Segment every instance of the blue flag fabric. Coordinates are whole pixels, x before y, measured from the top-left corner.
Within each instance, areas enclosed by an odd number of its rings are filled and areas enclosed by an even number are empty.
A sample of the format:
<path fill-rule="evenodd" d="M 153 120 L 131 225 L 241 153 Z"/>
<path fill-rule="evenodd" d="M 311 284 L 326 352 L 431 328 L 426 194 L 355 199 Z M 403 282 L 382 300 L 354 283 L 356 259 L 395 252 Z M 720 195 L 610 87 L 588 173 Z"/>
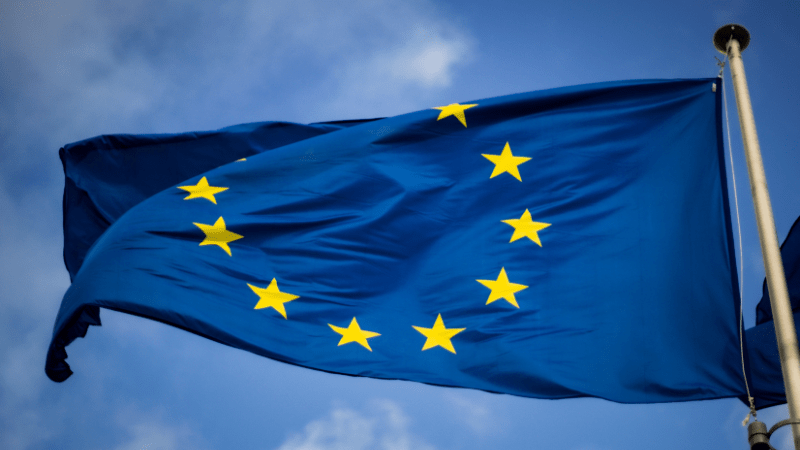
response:
<path fill-rule="evenodd" d="M 45 369 L 51 380 L 62 381 L 71 374 L 64 347 L 99 321 L 99 306 L 154 319 L 229 345 L 284 362 L 335 373 L 472 388 L 538 398 L 599 397 L 625 403 L 682 401 L 737 396 L 743 393 L 736 322 L 737 289 L 722 151 L 719 79 L 617 82 L 563 88 L 454 104 L 353 126 L 302 140 L 194 176 L 138 203 L 115 221 L 91 247 L 60 307 Z"/>
<path fill-rule="evenodd" d="M 756 409 L 760 409 L 786 403 L 785 391 L 773 320 L 763 324 L 750 328 L 745 331 L 747 358 L 749 364 L 748 379 L 750 390 L 750 394 L 753 398 Z M 800 312 L 794 312 L 794 318 L 795 324 L 800 323 Z M 739 398 L 746 405 L 750 406 L 745 394 Z"/>
<path fill-rule="evenodd" d="M 751 394 L 758 409 L 776 405 L 786 403 L 785 392 L 771 308 L 768 288 L 765 280 L 763 284 L 763 295 L 756 309 L 756 326 L 747 330 L 745 334 L 750 367 Z M 800 216 L 792 226 L 781 248 L 781 254 L 796 328 L 800 321 Z M 749 405 L 746 398 L 741 399 Z"/>
<path fill-rule="evenodd" d="M 800 216 L 792 226 L 784 242 L 781 246 L 781 255 L 791 303 L 792 311 L 796 312 L 800 311 Z M 768 287 L 765 279 L 762 284 L 762 298 L 759 302 L 756 309 L 756 325 L 764 324 L 773 320 Z"/>
<path fill-rule="evenodd" d="M 318 123 L 306 125 L 284 122 L 264 122 L 238 125 L 211 132 L 184 133 L 175 135 L 103 135 L 64 146 L 59 152 L 65 174 L 65 186 L 63 202 L 64 234 L 64 260 L 71 279 L 75 277 L 90 247 L 103 232 L 129 209 L 149 197 L 184 180 L 230 162 L 298 141 L 377 119 Z"/>

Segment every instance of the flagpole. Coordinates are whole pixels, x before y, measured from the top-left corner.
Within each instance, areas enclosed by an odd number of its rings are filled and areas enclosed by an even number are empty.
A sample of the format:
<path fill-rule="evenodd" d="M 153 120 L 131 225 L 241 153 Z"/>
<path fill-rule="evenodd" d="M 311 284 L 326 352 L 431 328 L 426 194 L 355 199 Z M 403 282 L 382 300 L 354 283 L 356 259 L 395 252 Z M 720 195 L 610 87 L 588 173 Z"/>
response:
<path fill-rule="evenodd" d="M 714 45 L 720 52 L 728 54 L 736 99 L 739 118 L 756 216 L 772 310 L 790 419 L 800 419 L 800 358 L 795 328 L 773 215 L 745 74 L 741 53 L 748 45 L 750 40 L 749 32 L 741 25 L 729 24 L 718 29 L 714 35 Z M 800 425 L 792 425 L 795 449 L 800 450 Z"/>

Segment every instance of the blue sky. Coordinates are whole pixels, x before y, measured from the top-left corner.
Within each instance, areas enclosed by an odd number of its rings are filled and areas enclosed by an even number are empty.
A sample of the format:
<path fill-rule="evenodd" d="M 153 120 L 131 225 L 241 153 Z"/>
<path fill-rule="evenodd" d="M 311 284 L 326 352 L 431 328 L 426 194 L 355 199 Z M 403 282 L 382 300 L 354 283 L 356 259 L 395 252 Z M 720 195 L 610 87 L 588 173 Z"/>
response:
<path fill-rule="evenodd" d="M 800 89 L 795 81 L 800 50 L 800 6 L 794 1 L 585 1 L 451 2 L 370 0 L 349 2 L 275 1 L 210 2 L 130 0 L 125 2 L 80 0 L 56 2 L 0 2 L 0 341 L 0 445 L 10 449 L 334 449 L 599 449 L 746 448 L 746 432 L 740 423 L 748 411 L 737 399 L 652 405 L 623 405 L 596 399 L 545 401 L 395 381 L 372 380 L 326 374 L 278 363 L 140 318 L 103 310 L 103 324 L 68 348 L 75 375 L 61 385 L 44 376 L 44 359 L 58 305 L 70 282 L 61 259 L 61 202 L 63 175 L 57 151 L 64 144 L 102 133 L 163 133 L 215 129 L 238 123 L 271 120 L 307 122 L 389 116 L 446 104 L 560 86 L 621 79 L 713 77 L 718 73 L 711 38 L 717 27 L 733 21 L 747 26 L 753 37 L 744 59 L 780 240 L 800 213 L 800 126 Z M 763 272 L 732 90 L 728 89 L 733 157 L 738 184 L 742 226 L 745 327 L 753 326 Z M 769 425 L 788 416 L 784 405 L 758 414 Z M 790 448 L 787 428 L 772 440 L 782 448 Z"/>

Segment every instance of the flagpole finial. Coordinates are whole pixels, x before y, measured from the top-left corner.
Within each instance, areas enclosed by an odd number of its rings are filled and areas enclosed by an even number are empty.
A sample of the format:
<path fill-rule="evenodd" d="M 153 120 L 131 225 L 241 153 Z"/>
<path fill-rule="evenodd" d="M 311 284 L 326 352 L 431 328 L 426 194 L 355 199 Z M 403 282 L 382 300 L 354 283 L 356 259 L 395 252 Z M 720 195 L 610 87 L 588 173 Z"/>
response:
<path fill-rule="evenodd" d="M 739 42 L 740 50 L 741 52 L 749 45 L 750 39 L 750 33 L 746 28 L 738 24 L 728 24 L 719 28 L 714 34 L 713 40 L 715 48 L 720 52 L 724 54 L 727 53 L 727 46 L 731 38 L 735 39 Z"/>

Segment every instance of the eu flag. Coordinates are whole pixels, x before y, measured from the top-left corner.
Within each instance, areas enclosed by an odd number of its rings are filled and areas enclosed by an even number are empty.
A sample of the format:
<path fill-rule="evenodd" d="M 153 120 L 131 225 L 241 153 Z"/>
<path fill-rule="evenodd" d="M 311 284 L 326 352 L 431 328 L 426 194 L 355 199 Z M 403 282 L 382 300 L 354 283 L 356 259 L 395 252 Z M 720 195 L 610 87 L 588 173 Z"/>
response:
<path fill-rule="evenodd" d="M 719 79 L 614 82 L 556 89 L 446 105 L 395 117 L 359 123 L 272 148 L 175 183 L 124 211 L 91 246 L 61 304 L 45 368 L 49 378 L 60 382 L 71 375 L 64 347 L 98 321 L 100 307 L 148 317 L 272 359 L 328 372 L 472 388 L 538 398 L 599 397 L 625 403 L 682 401 L 736 396 L 743 393 L 737 330 L 737 289 L 722 150 Z"/>

